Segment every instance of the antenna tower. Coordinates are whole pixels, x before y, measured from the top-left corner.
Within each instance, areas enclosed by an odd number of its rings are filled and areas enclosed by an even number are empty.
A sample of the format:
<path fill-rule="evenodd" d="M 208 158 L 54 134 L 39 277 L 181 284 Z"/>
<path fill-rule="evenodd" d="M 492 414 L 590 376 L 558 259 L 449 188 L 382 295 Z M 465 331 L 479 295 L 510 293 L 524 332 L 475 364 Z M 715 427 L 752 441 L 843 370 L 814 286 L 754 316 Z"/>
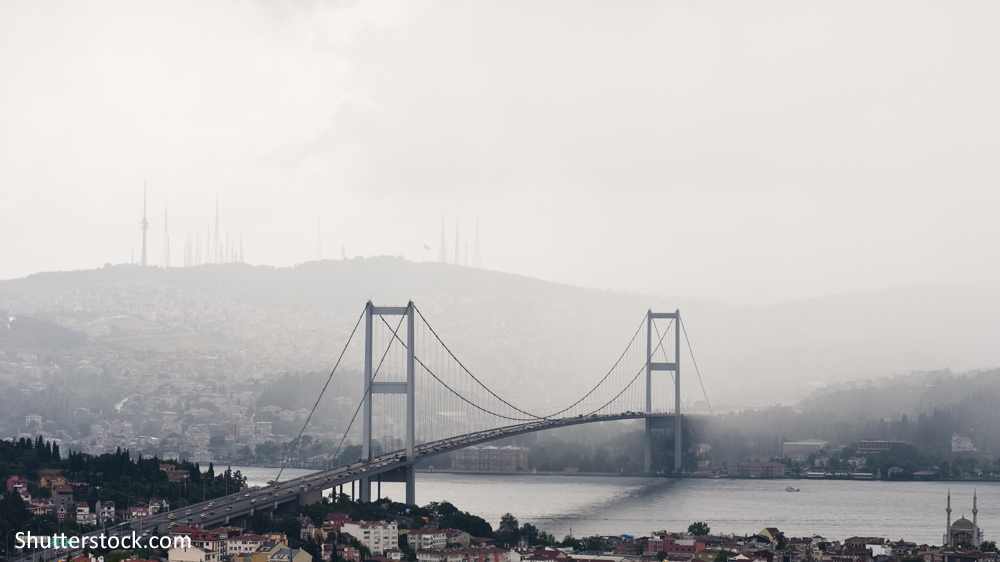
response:
<path fill-rule="evenodd" d="M 217 195 L 215 219 L 215 233 L 214 240 L 215 244 L 214 259 L 214 263 L 223 263 L 223 249 L 221 241 L 219 237 L 219 206 L 218 197 Z"/>
<path fill-rule="evenodd" d="M 167 216 L 167 204 L 165 199 L 165 209 L 164 236 L 162 245 L 160 262 L 162 267 L 167 268 L 171 266 L 170 261 L 170 249 Z"/>
<path fill-rule="evenodd" d="M 146 219 L 146 186 L 144 181 L 144 193 L 143 216 L 142 220 L 140 224 L 140 228 L 142 231 L 142 241 L 141 262 L 141 266 L 145 267 L 147 264 L 146 239 L 146 231 L 149 227 L 149 223 Z"/>
<path fill-rule="evenodd" d="M 478 219 L 476 225 L 476 232 L 474 249 L 472 267 L 477 268 L 482 268 L 482 262 L 480 249 L 479 236 Z"/>
<path fill-rule="evenodd" d="M 447 256 L 445 234 L 445 229 L 444 216 L 442 213 L 441 232 L 439 251 L 439 263 L 447 263 Z"/>

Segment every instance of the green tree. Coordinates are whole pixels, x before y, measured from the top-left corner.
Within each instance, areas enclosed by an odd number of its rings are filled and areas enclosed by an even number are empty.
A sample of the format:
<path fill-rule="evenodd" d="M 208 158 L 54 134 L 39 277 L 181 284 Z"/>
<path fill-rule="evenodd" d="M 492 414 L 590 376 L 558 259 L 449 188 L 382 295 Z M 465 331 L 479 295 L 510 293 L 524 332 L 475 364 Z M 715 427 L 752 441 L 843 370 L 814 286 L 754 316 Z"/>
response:
<path fill-rule="evenodd" d="M 980 551 L 985 552 L 998 552 L 997 546 L 995 541 L 983 541 L 980 545 Z"/>
<path fill-rule="evenodd" d="M 581 549 L 583 545 L 582 545 L 581 541 L 575 538 L 570 535 L 566 535 L 561 542 L 562 547 L 571 547 L 575 549 Z"/>
<path fill-rule="evenodd" d="M 714 558 L 714 562 L 726 562 L 737 553 L 725 550 L 720 550 Z"/>
<path fill-rule="evenodd" d="M 697 536 L 705 536 L 710 534 L 710 528 L 708 524 L 704 522 L 700 521 L 696 521 L 689 525 L 688 529 L 688 533 Z"/>
<path fill-rule="evenodd" d="M 507 513 L 502 516 L 497 532 L 499 537 L 507 546 L 511 547 L 516 546 L 520 538 L 520 529 L 518 521 L 511 513 Z"/>

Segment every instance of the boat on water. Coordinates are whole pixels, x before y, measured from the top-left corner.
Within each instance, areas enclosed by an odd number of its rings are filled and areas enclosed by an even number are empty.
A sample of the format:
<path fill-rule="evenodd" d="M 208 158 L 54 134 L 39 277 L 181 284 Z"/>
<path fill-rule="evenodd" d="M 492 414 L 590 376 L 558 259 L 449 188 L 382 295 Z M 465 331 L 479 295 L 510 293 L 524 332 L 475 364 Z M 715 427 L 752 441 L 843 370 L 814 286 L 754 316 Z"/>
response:
<path fill-rule="evenodd" d="M 788 485 L 785 490 L 787 492 L 798 492 L 801 490 L 800 489 L 792 485 Z"/>

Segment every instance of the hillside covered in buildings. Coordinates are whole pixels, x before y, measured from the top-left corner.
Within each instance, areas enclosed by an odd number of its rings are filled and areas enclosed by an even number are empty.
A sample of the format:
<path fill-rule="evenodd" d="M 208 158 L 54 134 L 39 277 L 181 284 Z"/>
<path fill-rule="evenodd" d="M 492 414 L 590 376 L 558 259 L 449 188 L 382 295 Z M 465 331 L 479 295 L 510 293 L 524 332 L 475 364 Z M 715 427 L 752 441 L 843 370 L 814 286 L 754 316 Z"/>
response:
<path fill-rule="evenodd" d="M 937 375 L 942 387 L 920 392 L 886 376 L 949 367 L 956 372 L 1000 364 L 1000 351 L 992 343 L 1000 333 L 1000 298 L 988 291 L 951 286 L 910 287 L 763 306 L 741 306 L 582 288 L 481 269 L 384 257 L 310 262 L 288 269 L 237 263 L 174 268 L 107 266 L 96 270 L 44 273 L 0 283 L 0 437 L 43 437 L 77 450 L 99 454 L 120 448 L 204 462 L 225 458 L 248 464 L 273 464 L 283 459 L 368 300 L 381 304 L 403 304 L 412 299 L 465 366 L 499 394 L 527 408 L 544 409 L 569 402 L 603 376 L 644 319 L 645 310 L 680 310 L 702 375 L 704 395 L 684 344 L 681 351 L 683 412 L 694 414 L 723 413 L 702 424 L 693 424 L 689 443 L 712 443 L 712 452 L 690 453 L 689 466 L 742 458 L 782 458 L 782 442 L 816 438 L 843 447 L 865 438 L 899 438 L 930 454 L 943 455 L 953 432 L 972 439 L 979 454 L 997 449 L 996 437 L 986 430 L 993 382 L 989 375 Z M 620 421 L 583 430 L 523 437 L 529 466 L 558 471 L 575 464 L 599 473 L 632 470 L 636 440 L 626 437 L 638 427 Z M 327 390 L 294 461 L 299 464 L 324 463 L 345 430 L 362 392 L 357 339 Z M 881 381 L 875 386 L 826 386 L 865 377 Z M 569 446 L 539 448 L 548 438 L 586 445 L 582 449 Z M 936 422 L 930 438 L 921 415 Z M 926 330 L 927 324 L 949 326 L 945 331 Z M 953 412 L 982 411 L 975 419 Z"/>

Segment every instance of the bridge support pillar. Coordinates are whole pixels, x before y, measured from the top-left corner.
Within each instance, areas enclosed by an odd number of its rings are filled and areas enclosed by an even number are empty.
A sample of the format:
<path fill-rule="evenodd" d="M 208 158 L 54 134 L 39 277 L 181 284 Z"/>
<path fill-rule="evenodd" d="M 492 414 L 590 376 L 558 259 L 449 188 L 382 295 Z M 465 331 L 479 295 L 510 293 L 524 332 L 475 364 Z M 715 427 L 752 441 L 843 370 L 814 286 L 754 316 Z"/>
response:
<path fill-rule="evenodd" d="M 362 477 L 359 481 L 360 486 L 359 497 L 361 502 L 371 502 L 371 484 L 370 477 Z"/>
<path fill-rule="evenodd" d="M 415 309 L 412 300 L 404 307 L 376 307 L 369 301 L 366 306 L 365 317 L 364 397 L 363 402 L 362 458 L 367 462 L 373 458 L 372 441 L 372 397 L 376 394 L 405 394 L 405 435 L 404 444 L 406 460 L 411 462 L 415 457 Z M 406 382 L 384 382 L 374 380 L 373 365 L 373 346 L 372 341 L 374 316 L 404 316 L 406 321 Z M 366 502 L 371 501 L 371 477 L 363 477 L 360 481 L 361 488 L 360 499 Z M 407 472 L 407 504 L 414 496 L 414 484 L 411 467 Z M 379 452 L 384 455 L 387 450 Z"/>
<path fill-rule="evenodd" d="M 674 452 L 674 471 L 678 473 L 681 469 L 682 453 L 682 417 L 679 413 L 675 418 L 675 429 Z"/>
<path fill-rule="evenodd" d="M 652 418 L 646 418 L 645 421 L 644 450 L 644 472 L 648 473 L 651 472 L 652 454 Z"/>
<path fill-rule="evenodd" d="M 415 494 L 415 465 L 411 465 L 406 468 L 406 478 L 405 503 L 411 505 L 416 505 Z"/>
<path fill-rule="evenodd" d="M 653 413 L 652 394 L 652 372 L 657 371 L 673 371 L 674 377 L 674 403 L 675 429 L 674 470 L 679 471 L 681 467 L 682 444 L 681 439 L 680 386 L 679 352 L 680 346 L 680 315 L 678 310 L 672 313 L 655 313 L 649 310 L 647 314 L 647 352 L 645 402 L 645 413 L 649 414 Z M 671 319 L 674 324 L 675 335 L 674 342 L 674 362 L 653 362 L 655 351 L 660 349 L 663 342 L 662 337 L 654 349 L 652 338 L 653 330 L 653 323 L 655 319 Z M 644 461 L 644 472 L 651 472 L 652 460 L 652 422 L 651 418 L 646 418 L 644 441 L 645 456 Z M 667 358 L 666 348 L 662 354 Z"/>

